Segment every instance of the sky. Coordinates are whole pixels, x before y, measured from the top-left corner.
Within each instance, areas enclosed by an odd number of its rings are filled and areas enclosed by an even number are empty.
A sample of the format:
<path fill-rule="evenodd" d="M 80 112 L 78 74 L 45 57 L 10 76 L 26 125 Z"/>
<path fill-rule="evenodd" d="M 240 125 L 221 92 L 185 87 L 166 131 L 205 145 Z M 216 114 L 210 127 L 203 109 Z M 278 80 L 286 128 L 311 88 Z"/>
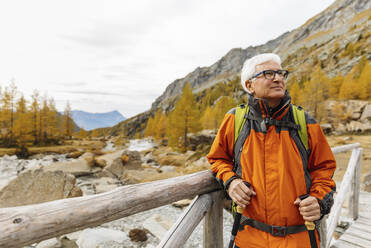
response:
<path fill-rule="evenodd" d="M 43 96 L 52 97 L 55 101 L 58 110 L 63 111 L 68 101 L 72 109 L 96 113 L 107 112 L 117 110 L 127 118 L 150 109 L 152 102 L 163 93 L 167 86 L 176 79 L 182 78 L 198 67 L 209 66 L 213 64 L 233 48 L 243 48 L 262 44 L 302 25 L 310 18 L 324 10 L 334 2 L 334 0 L 199 0 L 137 0 L 133 1 L 117 0 L 62 0 L 1 0 L 0 8 L 0 87 L 6 87 L 13 81 L 19 90 L 28 100 L 35 89 Z"/>

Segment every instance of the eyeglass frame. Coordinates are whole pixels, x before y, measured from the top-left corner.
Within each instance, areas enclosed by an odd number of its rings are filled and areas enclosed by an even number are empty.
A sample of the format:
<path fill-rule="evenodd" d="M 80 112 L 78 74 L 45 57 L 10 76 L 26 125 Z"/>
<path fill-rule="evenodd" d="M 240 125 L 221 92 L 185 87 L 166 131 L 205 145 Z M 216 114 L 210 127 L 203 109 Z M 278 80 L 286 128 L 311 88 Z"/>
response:
<path fill-rule="evenodd" d="M 280 75 L 279 72 L 286 72 L 286 76 L 282 75 L 283 78 L 286 79 L 287 79 L 288 75 L 289 75 L 289 71 L 287 70 L 283 70 L 279 69 L 281 70 L 264 70 L 256 74 L 249 79 L 251 80 L 256 79 L 256 78 L 262 74 L 263 74 L 265 79 L 270 80 L 275 78 L 276 74 Z M 273 78 L 269 79 L 266 76 L 266 72 L 268 71 L 273 71 L 274 73 L 274 74 Z"/>

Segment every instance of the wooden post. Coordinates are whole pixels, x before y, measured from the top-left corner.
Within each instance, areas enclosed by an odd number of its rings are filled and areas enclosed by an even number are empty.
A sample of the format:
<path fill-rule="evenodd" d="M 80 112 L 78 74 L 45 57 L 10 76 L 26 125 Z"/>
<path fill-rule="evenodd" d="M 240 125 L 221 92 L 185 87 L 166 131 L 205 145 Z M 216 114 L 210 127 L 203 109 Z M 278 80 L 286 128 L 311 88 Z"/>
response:
<path fill-rule="evenodd" d="M 203 248 L 223 248 L 223 206 L 224 192 L 218 191 L 211 193 L 213 203 L 207 214 L 205 218 L 204 226 Z"/>
<path fill-rule="evenodd" d="M 342 206 L 344 202 L 346 193 L 350 190 L 351 181 L 353 177 L 357 163 L 359 155 L 362 151 L 359 149 L 353 149 L 348 165 L 347 169 L 344 176 L 339 190 L 335 197 L 334 204 L 330 213 L 329 220 L 327 228 L 328 228 L 327 239 L 326 237 L 327 241 L 326 247 L 329 247 L 332 239 L 333 234 L 337 225 L 340 215 Z"/>
<path fill-rule="evenodd" d="M 333 154 L 337 154 L 339 153 L 348 151 L 353 149 L 358 148 L 360 147 L 360 143 L 353 143 L 355 144 L 351 144 L 340 146 L 335 147 L 331 148 L 331 149 L 333 153 Z"/>
<path fill-rule="evenodd" d="M 354 220 L 358 219 L 359 209 L 359 204 L 360 184 L 360 177 L 362 152 L 363 148 L 358 148 L 359 152 L 356 166 L 354 174 L 352 179 L 352 183 L 351 190 L 348 203 L 349 204 L 348 211 L 349 216 Z"/>
<path fill-rule="evenodd" d="M 182 247 L 186 242 L 194 230 L 201 221 L 212 204 L 212 199 L 211 194 L 204 194 L 196 197 L 193 201 L 178 219 L 177 221 L 166 234 L 164 238 L 161 241 L 157 248 L 167 248 Z"/>
<path fill-rule="evenodd" d="M 327 240 L 326 234 L 327 236 L 327 219 L 328 215 L 326 215 L 321 219 L 319 228 L 320 240 L 320 248 L 326 248 L 327 241 L 326 238 Z"/>
<path fill-rule="evenodd" d="M 101 224 L 147 210 L 168 204 L 178 200 L 193 197 L 198 194 L 204 194 L 221 188 L 210 171 L 203 171 L 194 174 L 153 182 L 134 185 L 130 185 L 117 188 L 111 191 L 100 194 L 60 200 L 33 205 L 23 206 L 8 208 L 0 208 L 0 247 L 19 247 L 31 244 L 64 234 L 69 233 L 89 227 L 93 227 Z"/>

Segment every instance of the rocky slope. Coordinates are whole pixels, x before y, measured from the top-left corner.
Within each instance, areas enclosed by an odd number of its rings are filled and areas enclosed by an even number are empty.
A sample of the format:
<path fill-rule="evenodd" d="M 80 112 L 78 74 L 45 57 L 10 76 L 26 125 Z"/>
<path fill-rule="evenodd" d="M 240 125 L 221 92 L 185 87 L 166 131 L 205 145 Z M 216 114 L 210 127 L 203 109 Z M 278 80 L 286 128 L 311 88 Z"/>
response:
<path fill-rule="evenodd" d="M 346 74 L 354 65 L 358 63 L 362 55 L 366 55 L 367 60 L 371 60 L 370 48 L 371 44 L 371 33 L 369 29 L 371 22 L 371 1 L 365 0 L 337 0 L 325 10 L 308 20 L 305 24 L 266 43 L 258 46 L 251 46 L 245 49 L 237 48 L 232 49 L 218 61 L 208 67 L 199 67 L 184 77 L 176 80 L 169 85 L 161 96 L 154 101 L 150 110 L 129 119 L 113 127 L 109 132 L 113 134 L 122 133 L 132 138 L 138 131 L 142 131 L 150 114 L 160 107 L 166 111 L 171 110 L 176 99 L 187 81 L 191 84 L 194 94 L 221 82 L 229 81 L 234 78 L 238 77 L 244 61 L 250 57 L 263 52 L 275 52 L 283 58 L 283 66 L 290 69 L 293 78 L 304 75 L 313 69 L 313 66 L 319 63 L 327 76 L 332 77 L 341 72 L 342 75 Z M 353 44 L 355 48 L 352 54 L 346 56 L 342 55 L 348 46 Z"/>

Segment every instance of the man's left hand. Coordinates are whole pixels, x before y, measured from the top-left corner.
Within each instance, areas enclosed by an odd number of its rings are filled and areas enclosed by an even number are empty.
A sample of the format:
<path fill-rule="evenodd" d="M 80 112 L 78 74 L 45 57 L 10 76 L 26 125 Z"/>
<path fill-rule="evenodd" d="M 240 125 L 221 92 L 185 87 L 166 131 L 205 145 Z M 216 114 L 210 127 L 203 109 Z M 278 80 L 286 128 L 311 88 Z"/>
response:
<path fill-rule="evenodd" d="M 299 210 L 301 215 L 302 215 L 304 220 L 309 221 L 314 221 L 320 219 L 320 207 L 318 202 L 316 198 L 312 196 L 310 196 L 301 201 L 298 197 L 295 201 L 294 204 L 298 206 L 299 206 Z"/>

